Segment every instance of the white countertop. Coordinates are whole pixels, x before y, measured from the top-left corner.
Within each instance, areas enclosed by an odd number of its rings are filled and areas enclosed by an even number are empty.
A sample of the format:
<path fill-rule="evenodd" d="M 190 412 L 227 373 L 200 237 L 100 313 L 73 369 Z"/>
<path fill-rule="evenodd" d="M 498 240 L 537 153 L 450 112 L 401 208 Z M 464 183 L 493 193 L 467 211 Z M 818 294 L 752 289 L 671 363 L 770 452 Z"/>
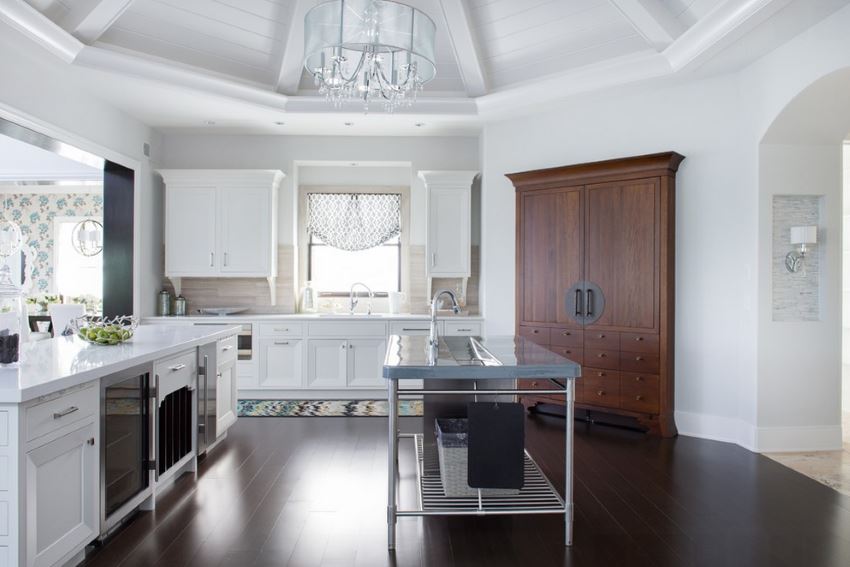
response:
<path fill-rule="evenodd" d="M 198 326 L 152 325 L 141 325 L 135 332 L 132 340 L 120 345 L 106 346 L 90 344 L 74 336 L 25 343 L 22 350 L 20 365 L 16 368 L 0 368 L 0 403 L 21 403 L 95 380 L 107 375 L 156 360 L 236 334 L 240 327 L 233 326 L 225 328 Z"/>
<path fill-rule="evenodd" d="M 345 313 L 325 313 L 263 314 L 240 313 L 226 316 L 204 315 L 196 314 L 184 316 L 159 316 L 143 317 L 144 321 L 161 321 L 166 322 L 202 320 L 206 322 L 249 321 L 299 320 L 314 321 L 328 321 L 351 320 L 363 321 L 372 320 L 376 321 L 391 320 L 430 320 L 430 314 L 390 314 L 380 313 L 369 315 L 358 313 L 352 315 Z M 455 315 L 448 312 L 442 315 L 438 314 L 438 320 L 462 320 L 481 321 L 485 317 L 477 315 Z"/>

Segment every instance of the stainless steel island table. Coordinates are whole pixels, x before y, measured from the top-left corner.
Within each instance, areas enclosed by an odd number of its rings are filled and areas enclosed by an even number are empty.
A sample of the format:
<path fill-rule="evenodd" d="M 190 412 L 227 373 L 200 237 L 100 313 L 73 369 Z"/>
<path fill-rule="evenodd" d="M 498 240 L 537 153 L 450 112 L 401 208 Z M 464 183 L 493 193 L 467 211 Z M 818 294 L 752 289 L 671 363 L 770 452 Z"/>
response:
<path fill-rule="evenodd" d="M 485 337 L 440 337 L 438 348 L 429 346 L 428 337 L 392 335 L 389 339 L 383 374 L 388 387 L 389 437 L 388 464 L 388 549 L 395 550 L 397 518 L 408 516 L 454 515 L 563 514 L 565 521 L 565 545 L 572 545 L 573 503 L 573 448 L 574 382 L 581 374 L 580 365 L 521 337 L 507 336 Z M 445 497 L 438 472 L 432 467 L 426 467 L 423 434 L 400 434 L 398 419 L 398 402 L 403 397 L 422 397 L 423 405 L 427 405 L 429 396 L 457 396 L 478 397 L 514 396 L 521 394 L 536 394 L 563 395 L 565 399 L 565 483 L 563 498 L 545 476 L 529 454 L 525 453 L 525 484 L 517 495 L 488 495 L 479 490 L 477 497 Z M 408 509 L 398 508 L 398 443 L 400 438 L 414 439 L 417 460 L 418 506 Z M 516 380 L 520 378 L 550 380 L 550 389 L 519 389 Z M 423 380 L 426 386 L 421 388 L 400 388 L 400 381 Z M 498 384 L 508 383 L 505 387 L 491 385 Z"/>

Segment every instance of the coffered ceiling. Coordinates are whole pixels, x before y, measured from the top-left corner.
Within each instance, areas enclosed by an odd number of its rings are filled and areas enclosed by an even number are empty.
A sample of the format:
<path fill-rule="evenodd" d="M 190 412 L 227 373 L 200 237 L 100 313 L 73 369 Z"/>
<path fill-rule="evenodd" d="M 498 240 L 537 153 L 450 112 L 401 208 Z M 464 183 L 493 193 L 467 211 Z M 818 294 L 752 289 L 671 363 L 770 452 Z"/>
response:
<path fill-rule="evenodd" d="M 693 70 L 764 22 L 791 12 L 806 26 L 846 4 L 849 0 L 403 0 L 431 16 L 437 27 L 437 78 L 426 86 L 425 100 L 390 120 L 368 118 L 372 123 L 403 123 L 409 129 L 426 117 L 432 122 L 472 128 L 490 116 L 584 92 Z M 99 93 L 152 125 L 165 128 L 189 128 L 220 121 L 235 125 L 241 116 L 247 129 L 253 121 L 299 123 L 300 117 L 309 116 L 314 125 L 318 114 L 339 124 L 339 116 L 360 114 L 357 105 L 337 111 L 318 96 L 309 74 L 303 68 L 303 23 L 306 12 L 322 0 L 7 0 L 0 4 L 0 17 L 100 83 Z M 158 112 L 164 99 L 172 101 L 171 112 Z M 203 114 L 221 111 L 229 107 L 229 116 Z"/>

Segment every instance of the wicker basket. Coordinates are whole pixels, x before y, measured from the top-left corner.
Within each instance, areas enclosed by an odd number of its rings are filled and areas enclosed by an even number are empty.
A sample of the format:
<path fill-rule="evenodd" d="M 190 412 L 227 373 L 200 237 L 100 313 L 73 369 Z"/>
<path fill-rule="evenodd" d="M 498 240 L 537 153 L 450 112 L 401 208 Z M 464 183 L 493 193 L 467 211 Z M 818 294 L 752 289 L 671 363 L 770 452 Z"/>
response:
<path fill-rule="evenodd" d="M 445 496 L 450 497 L 474 497 L 478 495 L 478 489 L 468 486 L 468 423 L 466 419 L 436 419 L 436 432 L 440 474 Z M 487 488 L 481 489 L 482 495 L 510 495 L 519 494 L 519 489 L 506 489 Z"/>

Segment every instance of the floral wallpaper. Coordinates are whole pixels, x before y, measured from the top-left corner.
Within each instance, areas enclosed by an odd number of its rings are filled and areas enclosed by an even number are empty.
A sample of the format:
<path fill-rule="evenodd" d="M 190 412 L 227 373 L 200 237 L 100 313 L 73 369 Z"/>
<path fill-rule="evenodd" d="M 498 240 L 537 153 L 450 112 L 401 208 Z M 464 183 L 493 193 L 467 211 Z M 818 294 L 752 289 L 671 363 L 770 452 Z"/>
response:
<path fill-rule="evenodd" d="M 29 292 L 33 295 L 54 292 L 53 278 L 54 218 L 58 216 L 62 217 L 75 216 L 103 218 L 103 196 L 99 193 L 28 193 L 24 194 L 7 194 L 2 196 L 2 202 L 5 206 L 5 214 L 20 225 L 25 245 L 33 252 L 32 271 L 33 284 Z"/>

